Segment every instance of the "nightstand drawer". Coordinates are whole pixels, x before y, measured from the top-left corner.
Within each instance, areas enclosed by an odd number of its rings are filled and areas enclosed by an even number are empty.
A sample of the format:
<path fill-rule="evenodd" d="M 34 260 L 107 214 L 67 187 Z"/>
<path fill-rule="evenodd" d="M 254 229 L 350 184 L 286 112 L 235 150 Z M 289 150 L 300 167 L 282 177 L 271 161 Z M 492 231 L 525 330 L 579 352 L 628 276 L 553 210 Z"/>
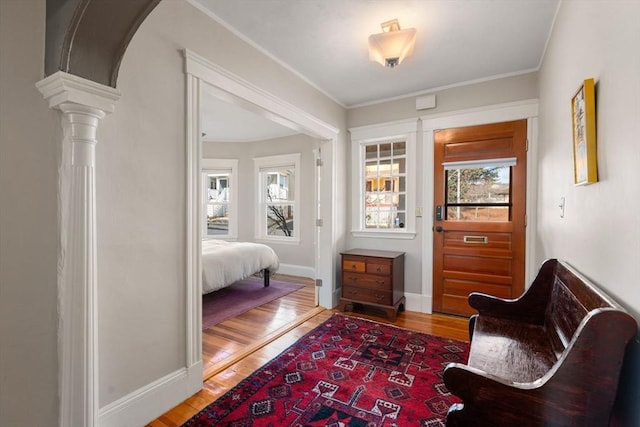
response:
<path fill-rule="evenodd" d="M 392 304 L 392 293 L 390 292 L 371 290 L 373 289 L 367 289 L 350 286 L 343 286 L 342 291 L 342 297 L 350 299 L 359 301 L 379 304 L 388 305 Z"/>
<path fill-rule="evenodd" d="M 378 276 L 363 274 L 344 272 L 343 275 L 343 285 L 350 285 L 362 287 L 374 290 L 392 291 L 391 277 Z"/>
<path fill-rule="evenodd" d="M 389 275 L 391 272 L 391 266 L 390 262 L 382 260 L 368 260 L 366 267 L 366 272 L 368 273 L 384 275 Z"/>
<path fill-rule="evenodd" d="M 346 258 L 342 260 L 342 271 L 358 272 L 362 273 L 366 271 L 366 264 L 364 260 L 358 259 L 352 259 Z"/>

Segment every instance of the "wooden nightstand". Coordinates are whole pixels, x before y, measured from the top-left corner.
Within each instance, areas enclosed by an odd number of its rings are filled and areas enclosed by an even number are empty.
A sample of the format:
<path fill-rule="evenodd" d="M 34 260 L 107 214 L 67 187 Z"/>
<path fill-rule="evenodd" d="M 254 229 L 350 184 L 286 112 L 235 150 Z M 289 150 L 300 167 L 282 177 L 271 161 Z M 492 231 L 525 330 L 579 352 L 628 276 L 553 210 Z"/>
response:
<path fill-rule="evenodd" d="M 354 249 L 340 253 L 342 258 L 341 266 L 342 292 L 338 308 L 343 311 L 352 311 L 354 303 L 373 306 L 384 310 L 391 321 L 395 321 L 398 311 L 404 309 L 405 302 L 404 289 L 404 252 L 398 252 L 362 249 Z"/>

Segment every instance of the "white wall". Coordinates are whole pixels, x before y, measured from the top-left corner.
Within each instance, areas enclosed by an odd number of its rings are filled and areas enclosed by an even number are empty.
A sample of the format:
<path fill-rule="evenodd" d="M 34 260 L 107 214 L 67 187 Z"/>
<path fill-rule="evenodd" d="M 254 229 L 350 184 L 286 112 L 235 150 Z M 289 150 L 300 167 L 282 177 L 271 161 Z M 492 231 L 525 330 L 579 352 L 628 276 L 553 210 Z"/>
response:
<path fill-rule="evenodd" d="M 314 89 L 237 38 L 188 3 L 180 1 L 162 1 L 147 18 L 134 37 L 125 55 L 119 75 L 118 86 L 123 95 L 116 107 L 116 112 L 105 119 L 100 128 L 97 152 L 97 179 L 100 403 L 102 407 L 184 366 L 185 360 L 185 292 L 186 270 L 184 253 L 186 236 L 185 217 L 186 184 L 185 179 L 185 110 L 186 88 L 182 50 L 187 48 L 282 99 L 338 128 L 344 133 L 344 110 Z"/>
<path fill-rule="evenodd" d="M 560 9 L 540 72 L 540 123 L 538 221 L 539 262 L 546 258 L 563 258 L 603 288 L 640 320 L 640 181 L 637 174 L 640 161 L 640 54 L 640 1 L 592 2 L 564 1 Z M 574 186 L 572 174 L 572 140 L 570 100 L 583 80 L 592 77 L 596 79 L 597 147 L 598 154 L 599 182 L 588 186 Z M 630 347 L 631 352 L 623 377 L 623 387 L 628 406 L 621 405 L 628 417 L 628 425 L 640 425 L 640 417 L 637 404 L 640 400 L 640 344 L 637 339 Z M 558 206 L 561 196 L 566 198 L 565 216 L 560 218 Z"/>
<path fill-rule="evenodd" d="M 537 98 L 537 85 L 536 72 L 433 92 L 437 99 L 437 107 L 430 110 L 415 111 L 416 96 L 348 110 L 348 127 L 354 127 L 407 119 L 433 115 L 479 107 Z M 405 292 L 416 297 L 422 293 L 422 254 L 424 245 L 432 245 L 431 241 L 424 241 L 423 218 L 416 218 L 416 238 L 411 240 L 367 238 L 356 238 L 348 234 L 346 247 L 373 249 L 383 247 L 388 250 L 401 251 L 405 252 Z M 424 176 L 423 171 L 425 167 L 422 163 L 425 148 L 432 151 L 432 147 L 424 147 L 422 139 L 422 129 L 418 127 L 417 140 L 417 171 L 416 206 L 421 207 L 429 204 L 423 201 L 424 185 L 432 186 L 432 176 Z M 349 158 L 347 167 L 349 176 L 352 172 L 353 159 Z M 349 199 L 353 198 L 356 193 L 350 188 Z M 424 210 L 423 215 L 430 218 L 433 214 Z M 408 299 L 408 306 L 414 299 Z M 353 214 L 349 209 L 348 218 Z M 411 306 L 410 309 L 415 310 L 419 308 Z"/>
<path fill-rule="evenodd" d="M 45 1 L 2 0 L 0 4 L 0 426 L 54 426 L 58 417 L 57 296 L 57 184 L 58 146 L 60 125 L 55 112 L 50 110 L 34 84 L 43 78 L 44 66 Z"/>
<path fill-rule="evenodd" d="M 238 184 L 239 191 L 238 202 L 238 241 L 255 241 L 255 206 L 256 202 L 255 187 L 255 179 L 253 159 L 257 157 L 301 153 L 301 170 L 296 172 L 296 179 L 300 179 L 301 194 L 297 195 L 299 199 L 301 212 L 296 214 L 296 232 L 300 234 L 300 244 L 284 244 L 276 242 L 264 242 L 274 249 L 278 255 L 280 263 L 310 269 L 315 269 L 315 251 L 314 234 L 316 229 L 314 224 L 315 218 L 314 178 L 315 170 L 313 150 L 316 144 L 313 138 L 301 134 L 287 137 L 255 142 L 233 143 L 203 142 L 203 158 L 239 159 Z"/>

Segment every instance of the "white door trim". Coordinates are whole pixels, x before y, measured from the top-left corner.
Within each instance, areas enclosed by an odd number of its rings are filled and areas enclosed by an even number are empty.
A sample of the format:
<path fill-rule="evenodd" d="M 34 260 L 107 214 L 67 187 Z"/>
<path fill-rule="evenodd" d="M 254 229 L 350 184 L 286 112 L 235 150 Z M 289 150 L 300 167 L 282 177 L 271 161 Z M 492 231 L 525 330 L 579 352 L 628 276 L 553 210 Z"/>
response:
<path fill-rule="evenodd" d="M 215 95 L 221 99 L 239 106 L 299 132 L 324 141 L 331 146 L 325 156 L 325 165 L 330 166 L 322 168 L 322 177 L 321 184 L 325 192 L 334 182 L 335 163 L 333 158 L 335 155 L 339 130 L 293 105 L 258 87 L 190 50 L 184 49 L 185 67 L 189 89 L 187 93 L 187 141 L 188 149 L 187 170 L 189 174 L 187 191 L 190 196 L 188 217 L 193 225 L 190 232 L 189 250 L 192 255 L 188 257 L 188 268 L 192 276 L 189 284 L 187 313 L 189 329 L 187 339 L 190 357 L 201 357 L 201 308 L 200 303 L 201 285 L 200 280 L 192 280 L 201 276 L 199 235 L 201 237 L 198 203 L 200 191 L 199 175 L 201 154 L 200 102 L 201 92 L 200 86 L 205 83 L 211 86 Z M 334 201 L 325 199 L 322 205 L 323 224 L 319 234 L 331 237 L 319 238 L 319 256 L 316 260 L 316 277 L 323 279 L 324 286 L 319 289 L 319 304 L 330 309 L 334 305 L 332 244 L 334 240 L 332 232 L 335 215 Z"/>
<path fill-rule="evenodd" d="M 434 208 L 433 199 L 434 195 L 432 182 L 434 171 L 434 141 L 433 134 L 435 130 L 517 120 L 528 119 L 527 128 L 528 147 L 527 156 L 527 183 L 526 212 L 527 218 L 525 260 L 525 277 L 526 287 L 531 282 L 531 273 L 537 271 L 537 267 L 533 264 L 535 260 L 535 235 L 536 227 L 535 216 L 536 212 L 537 172 L 538 105 L 537 98 L 509 103 L 492 105 L 473 109 L 457 111 L 421 117 L 423 130 L 423 202 L 424 206 L 423 225 L 424 235 L 422 245 L 422 291 L 421 312 L 432 313 L 433 303 L 432 297 L 433 289 L 433 216 Z"/>

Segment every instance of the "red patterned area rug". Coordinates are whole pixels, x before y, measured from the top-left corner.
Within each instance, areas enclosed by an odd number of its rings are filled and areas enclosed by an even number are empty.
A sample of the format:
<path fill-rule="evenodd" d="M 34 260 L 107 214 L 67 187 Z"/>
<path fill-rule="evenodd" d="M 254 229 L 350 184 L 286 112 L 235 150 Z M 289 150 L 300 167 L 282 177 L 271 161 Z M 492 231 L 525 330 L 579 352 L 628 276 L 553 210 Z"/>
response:
<path fill-rule="evenodd" d="M 444 419 L 451 404 L 460 401 L 447 391 L 442 381 L 443 370 L 449 362 L 467 362 L 469 344 L 340 314 L 335 315 L 317 327 L 191 419 L 183 426 L 227 426 L 231 427 L 266 426 L 339 426 L 368 427 L 444 426 Z"/>

